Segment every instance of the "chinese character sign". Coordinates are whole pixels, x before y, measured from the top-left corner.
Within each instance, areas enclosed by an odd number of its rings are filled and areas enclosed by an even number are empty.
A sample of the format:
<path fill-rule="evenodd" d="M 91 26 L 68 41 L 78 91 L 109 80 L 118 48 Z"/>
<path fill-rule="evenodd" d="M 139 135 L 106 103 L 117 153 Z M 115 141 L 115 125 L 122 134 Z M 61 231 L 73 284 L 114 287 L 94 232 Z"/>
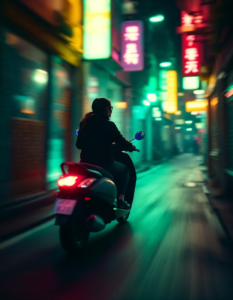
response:
<path fill-rule="evenodd" d="M 199 75 L 200 71 L 201 63 L 201 47 L 200 43 L 196 42 L 194 42 L 196 36 L 192 35 L 183 34 L 182 37 L 182 50 L 183 70 L 183 76 L 187 77 L 188 76 L 195 76 Z"/>
<path fill-rule="evenodd" d="M 188 76 L 195 76 L 199 75 L 200 71 L 201 64 L 202 58 L 202 46 L 200 42 L 195 42 L 196 38 L 196 35 L 191 35 L 183 34 L 182 37 L 182 50 L 183 72 L 183 76 L 187 77 Z M 203 16 L 202 15 L 192 16 L 183 11 L 181 13 L 181 25 L 184 26 L 194 26 L 202 23 Z"/>
<path fill-rule="evenodd" d="M 195 15 L 192 15 L 192 16 L 187 13 L 183 11 L 181 11 L 181 25 L 184 26 L 190 26 L 203 23 L 203 15 L 201 14 L 193 16 Z"/>
<path fill-rule="evenodd" d="M 143 41 L 143 25 L 141 21 L 128 21 L 122 23 L 122 47 L 121 51 L 122 59 L 121 59 L 123 66 L 124 71 L 138 71 L 143 69 L 144 68 L 144 64 Z"/>

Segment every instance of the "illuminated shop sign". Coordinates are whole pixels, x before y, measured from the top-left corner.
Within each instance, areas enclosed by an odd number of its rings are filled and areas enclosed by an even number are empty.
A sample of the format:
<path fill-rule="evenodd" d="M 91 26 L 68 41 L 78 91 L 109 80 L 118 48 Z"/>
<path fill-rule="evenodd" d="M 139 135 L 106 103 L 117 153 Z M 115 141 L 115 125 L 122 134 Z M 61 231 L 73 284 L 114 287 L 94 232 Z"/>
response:
<path fill-rule="evenodd" d="M 207 100 L 199 100 L 195 101 L 187 101 L 186 104 L 186 112 L 191 112 L 195 111 L 196 112 L 201 111 L 205 111 L 207 110 L 208 102 Z"/>
<path fill-rule="evenodd" d="M 167 71 L 165 70 L 160 70 L 159 73 L 159 86 L 160 90 L 166 91 L 167 89 Z"/>
<path fill-rule="evenodd" d="M 159 107 L 154 107 L 152 111 L 152 116 L 158 118 L 159 118 L 163 115 L 162 114 L 160 110 Z"/>
<path fill-rule="evenodd" d="M 167 95 L 166 108 L 166 112 L 169 113 L 175 113 L 177 110 L 177 97 L 178 99 L 177 92 L 177 72 L 173 70 L 174 71 L 167 71 Z"/>
<path fill-rule="evenodd" d="M 194 43 L 195 37 L 194 35 L 188 35 L 184 34 L 183 36 L 182 34 L 182 53 L 183 69 L 182 67 L 183 72 L 183 76 L 195 76 L 199 75 L 201 68 L 201 47 L 200 43 Z"/>
<path fill-rule="evenodd" d="M 117 102 L 116 105 L 117 108 L 126 109 L 127 107 L 127 102 Z"/>
<path fill-rule="evenodd" d="M 122 61 L 124 71 L 139 71 L 143 69 L 144 67 L 143 41 L 143 25 L 141 21 L 128 21 L 122 23 L 122 50 L 121 48 L 122 57 L 121 61 Z"/>
<path fill-rule="evenodd" d="M 184 119 L 176 119 L 174 120 L 176 125 L 183 125 L 184 123 Z"/>
<path fill-rule="evenodd" d="M 197 76 L 193 76 L 195 77 L 184 77 L 183 80 L 183 89 L 186 90 L 194 90 L 199 88 L 200 82 L 199 77 Z"/>
<path fill-rule="evenodd" d="M 84 46 L 84 51 L 83 58 L 91 60 L 101 59 L 105 59 L 110 58 L 111 54 L 111 0 L 84 0 L 83 4 L 84 6 L 84 40 L 83 38 Z"/>
<path fill-rule="evenodd" d="M 193 16 L 195 15 L 190 15 L 184 11 L 181 11 L 181 25 L 184 26 L 190 26 L 203 23 L 203 15 L 201 14 L 197 15 Z"/>
<path fill-rule="evenodd" d="M 202 46 L 200 42 L 195 42 L 196 36 L 194 35 L 183 34 L 182 37 L 182 58 L 183 66 L 182 70 L 183 72 L 183 76 L 198 76 L 201 70 L 202 54 Z M 184 12 L 181 12 L 181 20 L 182 26 L 189 26 L 194 24 L 198 24 L 202 23 L 202 16 L 199 16 L 200 18 L 195 19 L 195 17 L 191 16 Z"/>

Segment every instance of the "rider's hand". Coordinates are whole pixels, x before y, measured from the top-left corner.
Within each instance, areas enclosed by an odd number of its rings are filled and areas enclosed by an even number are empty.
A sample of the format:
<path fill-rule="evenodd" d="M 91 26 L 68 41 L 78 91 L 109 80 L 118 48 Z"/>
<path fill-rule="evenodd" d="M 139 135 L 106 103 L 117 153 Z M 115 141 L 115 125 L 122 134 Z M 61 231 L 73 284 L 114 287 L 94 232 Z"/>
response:
<path fill-rule="evenodd" d="M 132 150 L 129 152 L 131 152 L 135 151 L 136 147 L 135 145 L 132 145 Z"/>

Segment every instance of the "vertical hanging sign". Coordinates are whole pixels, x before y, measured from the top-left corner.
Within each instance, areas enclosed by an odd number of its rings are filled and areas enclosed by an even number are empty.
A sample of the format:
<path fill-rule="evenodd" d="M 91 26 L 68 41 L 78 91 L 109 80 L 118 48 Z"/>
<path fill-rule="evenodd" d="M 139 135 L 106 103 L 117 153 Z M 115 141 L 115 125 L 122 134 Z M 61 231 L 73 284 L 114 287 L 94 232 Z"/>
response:
<path fill-rule="evenodd" d="M 183 66 L 182 70 L 183 76 L 187 77 L 188 76 L 198 76 L 200 73 L 201 69 L 202 51 L 202 47 L 200 42 L 195 42 L 196 36 L 196 35 L 189 34 L 191 35 L 186 34 L 182 34 L 182 58 Z M 202 23 L 202 16 L 197 16 L 195 17 L 191 16 L 184 12 L 181 12 L 181 20 L 182 26 L 191 26 L 193 25 Z"/>
<path fill-rule="evenodd" d="M 167 71 L 167 95 L 166 108 L 165 108 L 167 113 L 175 113 L 177 110 L 177 88 L 177 72 L 172 70 L 173 71 Z"/>
<path fill-rule="evenodd" d="M 138 71 L 143 70 L 144 66 L 143 39 L 143 23 L 140 21 L 128 21 L 122 23 L 122 44 L 121 42 L 122 47 L 121 51 L 122 59 L 121 59 L 123 66 L 124 71 Z"/>
<path fill-rule="evenodd" d="M 83 40 L 84 46 L 84 53 L 83 55 L 84 59 L 94 60 L 101 59 L 105 59 L 110 58 L 111 54 L 111 0 L 83 0 L 84 10 L 84 35 Z"/>

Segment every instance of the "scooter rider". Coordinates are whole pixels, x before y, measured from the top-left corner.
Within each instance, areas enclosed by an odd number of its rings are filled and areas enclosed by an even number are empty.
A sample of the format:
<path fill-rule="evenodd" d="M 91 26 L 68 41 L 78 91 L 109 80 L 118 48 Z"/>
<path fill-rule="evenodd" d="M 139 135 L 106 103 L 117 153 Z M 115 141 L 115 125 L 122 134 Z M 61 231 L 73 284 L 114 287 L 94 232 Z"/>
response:
<path fill-rule="evenodd" d="M 117 179 L 118 193 L 117 206 L 120 208 L 126 209 L 130 207 L 127 201 L 125 201 L 124 197 L 129 180 L 129 171 L 125 165 L 119 162 L 115 161 L 114 162 L 112 144 L 115 142 L 122 150 L 131 152 L 137 148 L 129 142 L 123 137 L 115 124 L 108 120 L 111 116 L 113 108 L 110 100 L 101 97 L 94 100 L 92 104 L 92 112 L 87 113 L 81 121 L 77 140 L 76 147 L 82 151 L 80 157 L 82 163 L 87 163 L 99 166 L 107 170 Z"/>

